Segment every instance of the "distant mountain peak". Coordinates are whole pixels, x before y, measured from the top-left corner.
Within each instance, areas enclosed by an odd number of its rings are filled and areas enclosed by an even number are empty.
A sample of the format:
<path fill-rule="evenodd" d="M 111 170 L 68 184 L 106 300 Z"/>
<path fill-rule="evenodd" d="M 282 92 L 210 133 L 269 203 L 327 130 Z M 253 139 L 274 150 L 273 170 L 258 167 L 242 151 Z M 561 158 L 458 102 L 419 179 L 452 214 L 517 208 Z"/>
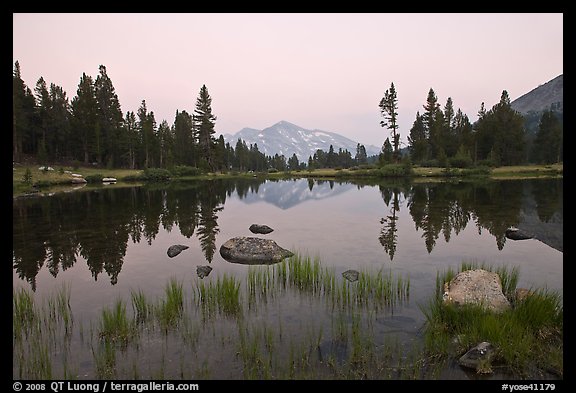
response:
<path fill-rule="evenodd" d="M 563 111 L 563 73 L 549 81 L 537 87 L 511 102 L 512 108 L 524 115 L 530 112 L 540 112 L 549 109 L 553 106 L 558 110 Z"/>
<path fill-rule="evenodd" d="M 356 149 L 358 142 L 352 140 L 337 133 L 315 129 L 309 130 L 292 123 L 285 120 L 281 120 L 273 125 L 262 130 L 250 128 L 244 128 L 233 135 L 227 134 L 223 135 L 226 142 L 233 144 L 240 138 L 248 145 L 253 144 L 257 144 L 260 151 L 269 156 L 277 154 L 290 158 L 295 153 L 300 161 L 307 160 L 309 156 L 313 156 L 319 148 L 327 152 L 331 144 L 336 152 L 341 148 L 347 150 L 354 156 L 356 153 Z M 368 155 L 378 154 L 380 150 L 378 147 L 370 145 L 364 145 Z"/>

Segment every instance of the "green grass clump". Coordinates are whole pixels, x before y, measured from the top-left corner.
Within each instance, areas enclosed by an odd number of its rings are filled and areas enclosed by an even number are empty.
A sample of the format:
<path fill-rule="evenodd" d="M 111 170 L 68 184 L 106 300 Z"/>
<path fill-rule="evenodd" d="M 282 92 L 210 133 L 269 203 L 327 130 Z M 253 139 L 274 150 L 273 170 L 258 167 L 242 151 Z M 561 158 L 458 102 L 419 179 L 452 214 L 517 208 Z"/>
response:
<path fill-rule="evenodd" d="M 291 285 L 301 290 L 305 290 L 313 292 L 318 292 L 321 286 L 322 271 L 320 267 L 320 261 L 318 257 L 313 260 L 309 257 L 303 257 L 299 255 L 295 255 L 290 258 L 288 262 L 289 282 L 290 280 Z"/>
<path fill-rule="evenodd" d="M 165 289 L 165 299 L 161 300 L 157 308 L 157 316 L 161 326 L 165 329 L 176 326 L 182 315 L 184 306 L 183 284 L 175 279 L 171 279 L 168 283 Z"/>
<path fill-rule="evenodd" d="M 145 295 L 140 289 L 138 292 L 132 291 L 131 292 L 132 305 L 135 319 L 136 319 L 136 322 L 141 323 L 147 321 L 152 313 L 153 309 L 152 305 L 148 303 Z"/>
<path fill-rule="evenodd" d="M 200 306 L 205 316 L 213 316 L 216 311 L 229 316 L 240 316 L 242 309 L 240 291 L 240 281 L 234 277 L 225 274 L 222 276 L 217 276 L 216 280 L 207 282 L 203 281 L 196 281 L 195 286 L 194 297 L 196 304 Z"/>
<path fill-rule="evenodd" d="M 100 323 L 100 337 L 106 341 L 114 342 L 118 342 L 124 345 L 130 340 L 135 332 L 134 326 L 131 320 L 127 316 L 125 303 L 121 300 L 117 300 L 111 309 L 105 308 L 102 311 Z"/>
<path fill-rule="evenodd" d="M 57 292 L 55 296 L 49 297 L 47 301 L 48 307 L 48 314 L 52 324 L 62 321 L 66 333 L 70 334 L 72 330 L 72 325 L 73 323 L 70 302 L 70 297 L 71 289 L 69 285 L 63 285 Z"/>
<path fill-rule="evenodd" d="M 38 319 L 34 303 L 34 299 L 32 294 L 21 287 L 19 290 L 13 289 L 13 335 L 18 340 L 20 339 L 29 332 L 33 325 Z"/>

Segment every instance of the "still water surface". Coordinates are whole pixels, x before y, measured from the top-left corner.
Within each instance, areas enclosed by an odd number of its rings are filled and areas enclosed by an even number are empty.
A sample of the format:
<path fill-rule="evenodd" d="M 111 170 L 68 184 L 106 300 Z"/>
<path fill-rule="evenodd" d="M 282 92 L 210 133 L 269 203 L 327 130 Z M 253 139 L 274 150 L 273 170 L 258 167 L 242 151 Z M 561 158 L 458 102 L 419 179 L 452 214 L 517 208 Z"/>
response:
<path fill-rule="evenodd" d="M 407 337 L 417 337 L 425 320 L 420 307 L 434 294 L 436 274 L 450 267 L 456 269 L 463 260 L 520 267 L 519 287 L 543 287 L 563 291 L 563 240 L 562 179 L 519 180 L 474 182 L 414 183 L 402 181 L 371 183 L 334 182 L 305 179 L 279 181 L 243 179 L 174 183 L 167 185 L 107 189 L 103 187 L 39 198 L 13 200 L 13 287 L 31 289 L 39 299 L 67 283 L 71 289 L 71 305 L 76 322 L 96 320 L 104 307 L 110 307 L 117 298 L 130 299 L 131 290 L 140 289 L 152 298 L 162 295 L 167 282 L 175 277 L 187 284 L 196 279 L 196 266 L 210 265 L 213 269 L 206 281 L 225 273 L 244 278 L 249 266 L 226 261 L 218 254 L 219 247 L 230 238 L 238 236 L 257 236 L 273 239 L 281 246 L 304 255 L 319 257 L 323 265 L 334 269 L 336 276 L 349 269 L 391 272 L 410 279 L 410 300 L 381 318 L 375 334 L 383 336 L 390 332 L 399 332 Z M 302 318 L 321 318 L 322 313 L 313 306 L 292 302 L 267 315 L 270 320 L 284 318 L 286 334 L 298 335 Z M 507 239 L 503 233 L 512 225 L 535 234 L 536 239 L 517 241 Z M 270 235 L 254 235 L 247 229 L 252 223 L 265 224 L 275 229 Z M 80 360 L 79 377 L 93 377 L 89 355 Z M 174 243 L 190 246 L 178 256 L 170 259 L 165 252 Z M 212 372 L 211 377 L 224 378 L 235 376 Z"/>

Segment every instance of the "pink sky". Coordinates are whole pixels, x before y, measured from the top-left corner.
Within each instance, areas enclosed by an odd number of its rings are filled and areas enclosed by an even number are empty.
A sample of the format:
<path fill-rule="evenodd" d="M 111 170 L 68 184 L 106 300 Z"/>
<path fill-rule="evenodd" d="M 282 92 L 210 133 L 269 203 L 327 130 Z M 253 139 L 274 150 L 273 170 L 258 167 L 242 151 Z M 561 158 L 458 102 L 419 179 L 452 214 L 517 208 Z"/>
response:
<path fill-rule="evenodd" d="M 70 100 L 74 98 L 82 72 L 97 78 L 99 64 L 104 64 L 116 90 L 124 113 L 137 110 L 143 98 L 159 123 L 165 119 L 172 126 L 177 109 L 192 112 L 202 84 L 206 84 L 213 101 L 217 133 L 233 133 L 244 127 L 263 129 L 283 119 L 306 128 L 337 132 L 361 143 L 381 146 L 389 132 L 380 127 L 379 101 L 392 81 L 398 93 L 399 130 L 404 144 L 417 112 L 422 111 L 429 89 L 433 88 L 443 108 L 448 96 L 473 122 L 482 101 L 488 109 L 498 102 L 503 89 L 507 90 L 512 100 L 563 73 L 563 14 L 389 14 L 13 14 L 13 62 L 19 61 L 24 81 L 33 90 L 39 77 L 63 87 Z"/>

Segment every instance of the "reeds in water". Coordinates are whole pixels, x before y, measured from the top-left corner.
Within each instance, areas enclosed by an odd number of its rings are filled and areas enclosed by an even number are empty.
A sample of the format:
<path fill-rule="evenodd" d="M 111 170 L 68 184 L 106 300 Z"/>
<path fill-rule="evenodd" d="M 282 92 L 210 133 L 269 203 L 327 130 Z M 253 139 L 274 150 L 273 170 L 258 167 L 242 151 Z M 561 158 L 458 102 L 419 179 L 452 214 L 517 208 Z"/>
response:
<path fill-rule="evenodd" d="M 104 341 L 115 342 L 125 345 L 133 336 L 135 333 L 134 322 L 128 318 L 126 310 L 126 304 L 120 299 L 118 299 L 111 308 L 104 308 L 101 314 L 99 335 Z"/>
<path fill-rule="evenodd" d="M 135 319 L 137 323 L 142 323 L 147 321 L 152 313 L 153 309 L 152 305 L 148 303 L 145 294 L 140 290 L 136 291 L 132 290 L 131 293 L 132 305 Z"/>
<path fill-rule="evenodd" d="M 225 274 L 209 282 L 201 281 L 195 281 L 194 299 L 197 305 L 200 306 L 205 316 L 213 316 L 217 312 L 230 316 L 240 316 L 242 311 L 240 291 L 240 281 L 233 276 Z"/>
<path fill-rule="evenodd" d="M 162 299 L 159 303 L 156 310 L 156 314 L 162 328 L 165 329 L 176 326 L 182 315 L 184 307 L 184 303 L 183 284 L 172 277 L 165 288 L 165 299 Z"/>
<path fill-rule="evenodd" d="M 33 295 L 25 289 L 21 288 L 19 290 L 13 289 L 13 336 L 18 340 L 27 335 L 35 322 L 38 320 L 38 316 L 35 307 Z"/>

